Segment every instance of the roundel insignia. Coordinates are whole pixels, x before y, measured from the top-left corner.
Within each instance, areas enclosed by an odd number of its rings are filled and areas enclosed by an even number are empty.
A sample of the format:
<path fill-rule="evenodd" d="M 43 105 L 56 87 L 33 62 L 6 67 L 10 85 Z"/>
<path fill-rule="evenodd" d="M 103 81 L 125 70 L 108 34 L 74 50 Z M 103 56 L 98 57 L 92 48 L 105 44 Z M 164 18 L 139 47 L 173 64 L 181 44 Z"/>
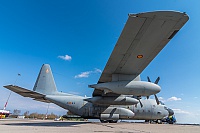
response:
<path fill-rule="evenodd" d="M 49 71 L 50 70 L 46 69 L 46 73 L 49 73 Z"/>
<path fill-rule="evenodd" d="M 137 55 L 137 58 L 141 59 L 142 57 L 143 59 L 143 55 Z"/>

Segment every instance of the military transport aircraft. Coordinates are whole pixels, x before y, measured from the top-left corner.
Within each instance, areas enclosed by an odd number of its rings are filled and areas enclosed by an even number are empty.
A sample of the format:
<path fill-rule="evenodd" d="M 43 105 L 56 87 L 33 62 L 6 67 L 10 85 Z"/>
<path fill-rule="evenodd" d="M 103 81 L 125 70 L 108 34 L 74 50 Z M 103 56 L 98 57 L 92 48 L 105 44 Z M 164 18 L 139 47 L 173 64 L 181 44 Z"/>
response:
<path fill-rule="evenodd" d="M 44 64 L 41 69 L 35 84 L 33 91 L 14 85 L 8 85 L 4 87 L 25 97 L 29 97 L 42 102 L 53 103 L 63 108 L 68 110 L 72 113 L 87 119 L 100 119 L 101 122 L 116 122 L 120 119 L 153 120 L 158 120 L 174 113 L 171 109 L 160 103 L 156 95 L 162 88 L 158 85 L 159 77 L 153 84 L 148 77 L 148 81 L 140 81 L 140 74 L 147 66 L 165 46 L 183 26 L 187 22 L 189 18 L 186 13 L 171 11 L 154 11 L 156 12 L 151 12 L 135 14 L 129 14 L 128 19 L 124 28 L 108 61 L 97 84 L 89 85 L 89 87 L 94 88 L 93 97 L 85 97 L 59 92 L 57 91 L 56 87 L 50 66 L 48 64 Z M 149 95 L 154 95 L 156 99 L 148 99 Z M 147 99 L 141 99 L 141 95 L 147 97 Z"/>

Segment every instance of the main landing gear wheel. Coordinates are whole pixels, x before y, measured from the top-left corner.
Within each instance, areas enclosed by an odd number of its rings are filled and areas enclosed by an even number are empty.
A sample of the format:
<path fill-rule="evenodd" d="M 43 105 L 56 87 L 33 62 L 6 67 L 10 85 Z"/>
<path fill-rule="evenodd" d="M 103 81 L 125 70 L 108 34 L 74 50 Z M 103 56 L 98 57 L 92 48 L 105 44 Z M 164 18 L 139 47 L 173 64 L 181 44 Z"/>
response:
<path fill-rule="evenodd" d="M 109 120 L 109 123 L 117 123 L 117 120 Z"/>
<path fill-rule="evenodd" d="M 108 121 L 106 120 L 100 120 L 101 123 L 108 123 Z"/>
<path fill-rule="evenodd" d="M 118 120 L 100 120 L 101 123 L 117 123 Z"/>
<path fill-rule="evenodd" d="M 161 124 L 162 124 L 162 120 L 158 119 L 156 122 L 156 123 Z"/>

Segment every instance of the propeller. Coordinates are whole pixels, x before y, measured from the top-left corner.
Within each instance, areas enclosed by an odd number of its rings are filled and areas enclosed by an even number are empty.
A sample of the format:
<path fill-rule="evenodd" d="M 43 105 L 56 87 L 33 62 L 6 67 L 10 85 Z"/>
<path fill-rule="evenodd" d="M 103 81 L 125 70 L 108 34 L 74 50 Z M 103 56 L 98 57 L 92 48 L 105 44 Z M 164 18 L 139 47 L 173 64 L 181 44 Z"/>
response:
<path fill-rule="evenodd" d="M 154 94 L 154 96 L 156 100 L 157 105 L 161 104 L 160 103 L 160 102 L 156 94 Z"/>
<path fill-rule="evenodd" d="M 143 105 L 140 99 L 139 100 L 139 102 L 142 109 Z"/>
<path fill-rule="evenodd" d="M 154 83 L 157 84 L 158 84 L 158 83 L 160 79 L 160 77 L 158 77 Z M 148 82 L 152 82 L 151 81 L 148 75 L 147 78 Z"/>
<path fill-rule="evenodd" d="M 155 99 L 158 106 L 160 103 L 160 102 L 156 94 L 154 94 Z M 158 83 L 160 79 L 160 77 L 158 77 L 154 83 L 154 84 L 158 84 Z M 151 81 L 149 77 L 148 75 L 147 78 L 148 82 L 152 82 Z M 147 99 L 149 99 L 149 96 L 147 96 Z"/>
<path fill-rule="evenodd" d="M 141 99 L 141 96 L 139 96 L 136 98 L 140 101 L 139 102 L 142 109 L 143 105 L 140 99 Z"/>
<path fill-rule="evenodd" d="M 154 83 L 157 84 L 158 84 L 158 83 L 160 79 L 160 77 L 158 77 Z"/>

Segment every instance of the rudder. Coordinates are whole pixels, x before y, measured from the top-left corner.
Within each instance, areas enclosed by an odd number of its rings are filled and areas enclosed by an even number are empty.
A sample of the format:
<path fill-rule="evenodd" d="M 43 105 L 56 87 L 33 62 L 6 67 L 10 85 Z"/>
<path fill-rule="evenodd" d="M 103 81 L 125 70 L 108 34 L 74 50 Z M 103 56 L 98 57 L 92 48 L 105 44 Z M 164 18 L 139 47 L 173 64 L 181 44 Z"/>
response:
<path fill-rule="evenodd" d="M 49 64 L 43 64 L 38 76 L 36 82 L 34 86 L 33 91 L 39 92 L 43 94 L 55 94 L 53 93 L 57 92 L 56 86 L 55 83 L 51 69 Z"/>

